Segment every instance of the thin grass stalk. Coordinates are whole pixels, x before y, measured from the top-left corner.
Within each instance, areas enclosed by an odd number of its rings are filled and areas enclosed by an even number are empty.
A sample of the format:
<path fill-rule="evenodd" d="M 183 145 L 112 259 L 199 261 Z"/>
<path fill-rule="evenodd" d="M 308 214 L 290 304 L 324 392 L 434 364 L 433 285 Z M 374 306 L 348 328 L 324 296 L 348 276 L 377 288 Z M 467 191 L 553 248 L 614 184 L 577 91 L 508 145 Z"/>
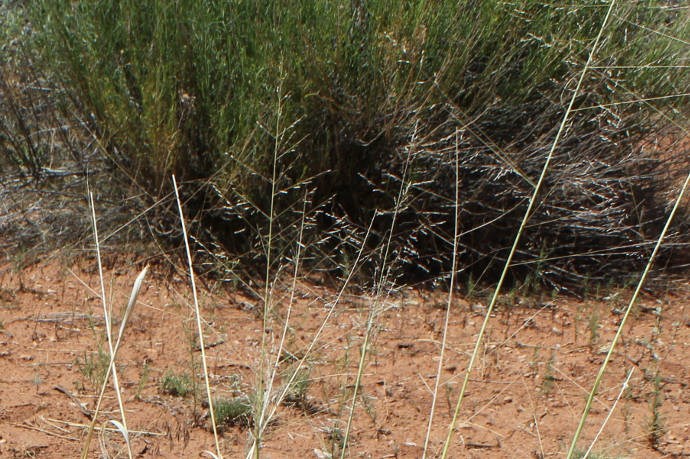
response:
<path fill-rule="evenodd" d="M 456 271 L 458 241 L 459 239 L 459 191 L 460 187 L 459 164 L 458 132 L 456 130 L 455 163 L 456 182 L 455 193 L 454 218 L 454 231 L 452 261 L 452 267 L 450 281 L 443 332 L 441 347 L 434 388 L 432 398 L 432 402 L 423 450 L 423 458 L 426 458 L 427 454 L 438 395 L 438 393 L 447 343 L 447 333 L 449 325 L 451 308 L 453 299 Z"/>
<path fill-rule="evenodd" d="M 96 251 L 99 274 L 99 278 L 101 290 L 100 294 L 104 313 L 104 319 L 109 352 L 110 356 L 110 364 L 102 385 L 102 389 L 100 393 L 98 407 L 103 396 L 109 377 L 109 372 L 112 371 L 113 384 L 117 399 L 122 422 L 123 434 L 127 447 L 128 457 L 132 459 L 132 453 L 127 431 L 128 432 L 125 412 L 120 389 L 116 368 L 114 364 L 115 358 L 115 351 L 112 340 L 111 312 L 107 305 L 100 247 L 94 201 L 92 192 L 89 192 L 89 201 Z M 98 409 L 94 414 L 92 422 L 88 432 L 85 451 L 88 451 L 89 444 L 97 416 Z"/>
<path fill-rule="evenodd" d="M 688 174 L 673 207 L 657 240 L 656 244 L 631 298 L 604 360 L 600 368 L 589 395 L 578 425 L 574 435 L 567 455 L 567 459 L 571 459 L 575 453 L 576 446 L 591 408 L 592 403 L 597 392 L 607 366 L 613 354 L 616 345 L 621 335 L 626 322 L 639 295 L 656 256 L 658 252 L 676 213 L 679 208 L 690 181 L 690 172 Z"/>
<path fill-rule="evenodd" d="M 396 201 L 391 223 L 391 226 L 386 243 L 382 260 L 381 272 L 379 278 L 374 303 L 371 308 L 368 315 L 364 340 L 360 352 L 360 357 L 356 379 L 353 391 L 352 399 L 345 432 L 341 449 L 341 459 L 344 459 L 346 452 L 351 430 L 357 398 L 365 364 L 367 351 L 372 330 L 378 313 L 384 286 L 388 283 L 388 278 L 391 266 L 386 264 L 389 255 L 392 242 L 392 237 L 402 201 L 406 180 L 407 174 L 411 160 L 412 148 L 409 148 L 403 170 L 400 187 Z M 412 137 L 412 146 L 415 142 L 417 126 L 415 124 L 415 131 Z"/>
<path fill-rule="evenodd" d="M 99 272 L 99 281 L 101 290 L 100 294 L 104 313 L 104 319 L 109 352 L 112 358 L 114 352 L 112 337 L 112 301 L 110 309 L 107 305 L 105 287 L 99 238 L 95 210 L 95 206 L 93 198 L 93 193 L 89 191 L 89 200 L 96 250 L 98 270 Z M 119 380 L 116 367 L 113 366 L 112 371 L 113 384 L 115 390 L 122 421 L 122 426 L 127 429 L 126 418 L 119 385 Z M 128 453 L 131 459 L 131 449 L 128 448 Z"/>
<path fill-rule="evenodd" d="M 361 382 L 368 347 L 374 320 L 373 306 L 367 318 L 367 325 L 363 342 L 360 351 L 360 357 L 358 365 L 358 369 L 354 385 L 352 398 L 345 432 L 341 448 L 340 458 L 344 459 L 346 454 L 347 447 L 349 439 L 356 406 L 356 399 L 359 393 L 358 389 Z"/>
<path fill-rule="evenodd" d="M 286 313 L 285 323 L 282 330 L 281 337 L 271 375 L 268 382 L 266 393 L 270 395 L 277 373 L 280 363 L 280 359 L 282 354 L 287 333 L 296 291 L 296 284 L 299 270 L 301 255 L 301 251 L 303 247 L 303 239 L 307 201 L 307 195 L 308 191 L 305 189 L 299 234 L 297 244 L 297 249 L 291 287 L 290 296 Z M 270 419 L 263 420 L 266 412 L 267 402 L 263 406 L 258 423 L 262 426 L 268 423 Z"/>
<path fill-rule="evenodd" d="M 629 371 L 618 395 L 613 404 L 606 417 L 602 423 L 599 430 L 592 441 L 589 447 L 581 459 L 586 459 L 591 452 L 596 442 L 600 436 L 613 413 L 620 399 L 622 398 L 623 394 L 627 388 L 632 375 L 634 371 L 635 367 L 631 367 Z"/>
<path fill-rule="evenodd" d="M 270 280 L 271 270 L 271 249 L 273 241 L 274 207 L 276 191 L 276 179 L 280 141 L 280 126 L 282 111 L 282 81 L 278 89 L 278 98 L 273 155 L 270 204 L 268 216 L 268 221 L 269 225 L 266 249 L 266 267 L 265 280 L 261 337 L 260 369 L 259 369 L 257 394 L 258 412 L 263 413 L 264 407 L 268 402 L 270 395 L 264 388 L 265 382 L 266 331 L 268 323 L 268 316 L 271 308 L 272 298 L 272 292 Z M 256 446 L 254 449 L 254 455 L 255 459 L 260 457 L 261 432 L 263 431 L 259 423 L 255 423 L 254 442 Z"/>
<path fill-rule="evenodd" d="M 446 458 L 449 450 L 451 441 L 465 392 L 469 382 L 470 375 L 479 352 L 487 326 L 513 258 L 541 188 L 554 153 L 562 135 L 585 76 L 592 61 L 612 11 L 616 0 L 612 0 L 606 14 L 590 52 L 577 84 L 564 115 L 543 167 L 538 181 L 534 189 L 517 233 L 491 300 L 485 313 L 485 317 L 476 340 L 473 352 L 466 370 L 463 383 L 443 447 L 442 458 Z"/>
<path fill-rule="evenodd" d="M 311 341 L 288 381 L 283 388 L 275 403 L 272 407 L 267 419 L 272 419 L 278 407 L 284 398 L 298 373 L 311 353 L 325 327 L 332 316 L 344 293 L 356 271 L 362 256 L 374 222 L 379 213 L 375 210 L 366 232 L 359 251 L 345 281 L 338 292 L 336 298 L 330 306 L 328 312 Z M 254 454 L 254 450 L 257 446 L 254 442 L 246 457 L 249 459 Z M 266 429 L 264 424 L 263 429 Z"/>
<path fill-rule="evenodd" d="M 120 347 L 125 328 L 129 317 L 135 305 L 143 281 L 148 271 L 148 264 L 140 273 L 135 280 L 130 297 L 121 321 L 118 337 L 113 347 L 113 352 L 110 357 L 110 361 L 104 378 L 88 430 L 81 457 L 83 459 L 87 459 L 92 436 L 103 399 L 110 373 L 115 367 L 115 361 L 117 353 Z M 128 438 L 125 438 L 128 444 Z"/>
<path fill-rule="evenodd" d="M 182 206 L 176 181 L 175 175 L 173 173 L 172 178 L 179 215 L 185 246 L 193 297 L 201 357 L 204 380 L 209 406 L 209 411 L 217 456 L 222 459 L 217 429 L 214 409 L 209 380 L 205 349 L 201 315 L 199 304 L 191 254 Z"/>

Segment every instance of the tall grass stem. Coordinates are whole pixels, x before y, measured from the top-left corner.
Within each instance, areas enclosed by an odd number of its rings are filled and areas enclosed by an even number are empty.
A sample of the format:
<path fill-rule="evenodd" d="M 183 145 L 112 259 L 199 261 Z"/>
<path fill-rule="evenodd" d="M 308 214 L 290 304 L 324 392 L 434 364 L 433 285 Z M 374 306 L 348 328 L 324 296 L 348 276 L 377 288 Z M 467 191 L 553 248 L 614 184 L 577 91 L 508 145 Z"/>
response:
<path fill-rule="evenodd" d="M 350 283 L 359 265 L 372 229 L 374 222 L 378 215 L 377 210 L 372 217 L 355 260 L 350 269 L 346 278 L 338 292 L 334 301 L 328 305 L 328 311 L 305 351 L 272 407 L 267 419 L 272 419 L 278 407 L 287 394 L 294 380 L 303 366 L 305 361 L 311 354 L 325 328 L 335 311 L 343 295 Z M 254 442 L 246 457 L 248 459 L 255 454 L 254 449 L 258 446 Z"/>
<path fill-rule="evenodd" d="M 299 234 L 297 243 L 297 247 L 289 299 L 284 323 L 278 348 L 266 391 L 268 397 L 266 401 L 269 402 L 270 397 L 280 364 L 282 353 L 285 345 L 285 341 L 289 328 L 290 320 L 296 294 L 297 280 L 300 267 L 300 261 L 302 252 L 307 200 L 307 190 L 305 189 Z M 258 422 L 261 427 L 270 422 L 270 419 L 265 419 L 266 409 L 269 403 L 263 403 L 262 410 Z"/>
<path fill-rule="evenodd" d="M 423 449 L 423 459 L 427 456 L 438 394 L 447 343 L 447 335 L 453 298 L 456 272 L 457 254 L 459 234 L 459 201 L 460 185 L 459 162 L 458 134 L 456 131 L 455 142 L 455 171 L 456 175 L 455 186 L 454 221 L 454 230 L 452 262 L 452 268 L 445 315 L 441 347 L 432 397 L 432 401 Z"/>
<path fill-rule="evenodd" d="M 408 148 L 406 159 L 404 164 L 402 177 L 396 200 L 390 228 L 388 234 L 381 265 L 379 278 L 376 287 L 376 292 L 373 305 L 370 307 L 367 318 L 364 340 L 361 347 L 357 373 L 355 381 L 346 429 L 343 438 L 341 450 L 341 459 L 345 459 L 345 456 L 354 418 L 354 414 L 356 406 L 356 402 L 366 361 L 366 357 L 370 339 L 374 324 L 382 301 L 383 291 L 387 286 L 392 263 L 387 264 L 397 219 L 402 202 L 413 150 L 415 143 L 417 130 L 415 126 L 410 148 Z"/>
<path fill-rule="evenodd" d="M 491 301 L 486 310 L 485 317 L 475 343 L 473 352 L 465 372 L 465 376 L 443 447 L 442 458 L 446 458 L 449 450 L 453 434 L 464 396 L 474 364 L 479 352 L 487 326 L 513 258 L 518 246 L 523 232 L 526 226 L 547 173 L 551 160 L 562 135 L 586 74 L 591 63 L 616 1 L 612 0 L 591 49 L 586 63 L 581 73 L 576 87 L 573 93 L 543 167 L 538 181 L 533 191 L 519 228 L 492 297 Z"/>
<path fill-rule="evenodd" d="M 222 459 L 222 453 L 221 453 L 214 409 L 208 373 L 201 314 L 199 305 L 191 252 L 185 222 L 183 211 L 175 175 L 173 174 L 172 179 L 179 215 L 180 222 L 185 246 L 193 298 L 195 315 L 200 348 L 205 387 L 209 406 L 209 413 L 217 456 Z"/>
<path fill-rule="evenodd" d="M 622 397 L 625 391 L 628 387 L 629 382 L 634 372 L 635 367 L 631 367 L 627 374 L 626 378 L 622 385 L 619 393 L 613 404 L 607 414 L 607 415 L 587 450 L 584 454 L 581 459 L 587 459 L 593 448 L 596 442 L 603 432 L 619 401 Z"/>
<path fill-rule="evenodd" d="M 590 392 L 578 425 L 572 439 L 570 447 L 567 454 L 567 459 L 570 459 L 574 457 L 578 441 L 591 408 L 592 403 L 596 395 L 606 369 L 622 333 L 627 320 L 639 295 L 656 256 L 666 235 L 675 215 L 678 210 L 690 182 L 690 172 L 689 172 L 678 195 L 674 205 L 658 238 L 653 251 L 639 280 L 620 323 L 604 360 L 601 365 Z"/>
<path fill-rule="evenodd" d="M 128 432 L 124 407 L 121 394 L 115 361 L 116 347 L 113 346 L 112 335 L 112 323 L 111 310 L 107 305 L 100 247 L 100 243 L 97 226 L 97 222 L 93 197 L 93 193 L 89 190 L 89 202 L 97 259 L 100 287 L 100 295 L 103 307 L 104 317 L 108 347 L 110 358 L 109 365 L 103 380 L 96 407 L 88 430 L 87 437 L 83 451 L 84 454 L 88 453 L 93 431 L 107 383 L 111 372 L 112 372 L 113 384 L 120 412 L 122 429 L 121 431 L 125 439 L 129 459 L 133 458 L 128 436 Z"/>

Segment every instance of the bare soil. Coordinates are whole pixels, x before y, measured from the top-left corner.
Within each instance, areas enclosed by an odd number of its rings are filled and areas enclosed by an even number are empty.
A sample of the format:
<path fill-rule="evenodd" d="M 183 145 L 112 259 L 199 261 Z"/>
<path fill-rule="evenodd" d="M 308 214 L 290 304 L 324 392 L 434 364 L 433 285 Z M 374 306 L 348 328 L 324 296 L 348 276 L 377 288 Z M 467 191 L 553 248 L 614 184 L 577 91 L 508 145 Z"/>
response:
<path fill-rule="evenodd" d="M 631 292 L 613 292 L 607 301 L 582 301 L 562 296 L 524 299 L 505 296 L 494 315 L 463 403 L 454 434 L 450 457 L 485 458 L 564 457 L 591 387 Z M 95 261 L 50 261 L 19 270 L 8 264 L 0 267 L 0 457 L 62 458 L 79 456 L 98 391 L 98 377 L 105 364 L 97 357 L 108 351 Z M 615 408 L 592 450 L 598 457 L 690 457 L 690 394 L 687 390 L 690 354 L 689 285 L 680 285 L 661 298 L 645 293 L 627 326 L 595 400 L 579 448 L 586 450 L 616 400 Z M 161 390 L 166 374 L 201 376 L 190 289 L 183 273 L 177 275 L 153 266 L 128 324 L 116 363 L 135 457 L 200 457 L 215 448 L 201 389 L 195 395 L 175 396 Z M 447 293 L 406 289 L 387 299 L 376 325 L 357 404 L 349 450 L 349 457 L 421 458 L 438 361 Z M 281 407 L 265 437 L 263 458 L 324 458 L 339 455 L 338 445 L 345 428 L 367 316 L 374 298 L 349 295 L 336 306 L 312 355 L 307 358 L 308 371 L 292 404 Z M 201 291 L 209 372 L 215 398 L 251 395 L 257 385 L 262 327 L 261 304 L 236 290 L 211 285 Z M 433 455 L 441 449 L 487 303 L 482 296 L 455 299 L 431 442 Z M 297 289 L 283 368 L 288 372 L 290 355 L 300 357 L 326 316 L 336 292 L 312 283 L 300 282 Z M 126 457 L 122 439 L 111 420 L 120 420 L 116 399 L 110 385 L 91 448 L 91 457 Z M 105 271 L 107 295 L 119 317 L 140 267 L 134 262 L 119 261 Z M 221 447 L 225 457 L 244 457 L 248 448 L 251 430 L 243 425 L 222 426 Z M 276 347 L 289 298 L 288 290 L 279 290 L 268 336 L 270 347 Z M 628 388 L 619 396 L 628 371 L 633 371 Z"/>

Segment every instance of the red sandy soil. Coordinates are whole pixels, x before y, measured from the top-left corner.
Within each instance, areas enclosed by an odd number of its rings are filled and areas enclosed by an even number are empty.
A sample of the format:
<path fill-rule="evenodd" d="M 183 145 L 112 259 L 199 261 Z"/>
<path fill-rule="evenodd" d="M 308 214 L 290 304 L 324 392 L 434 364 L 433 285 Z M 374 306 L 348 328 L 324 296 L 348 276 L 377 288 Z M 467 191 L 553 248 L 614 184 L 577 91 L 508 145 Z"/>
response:
<path fill-rule="evenodd" d="M 516 458 L 565 457 L 589 391 L 631 292 L 621 291 L 606 301 L 580 301 L 572 298 L 514 299 L 506 295 L 493 315 L 460 412 L 449 457 Z M 8 264 L 0 267 L 0 457 L 62 458 L 79 456 L 98 389 L 88 374 L 94 367 L 98 348 L 107 349 L 97 273 L 94 260 L 71 261 L 48 262 L 19 270 Z M 645 294 L 628 323 L 592 407 L 579 449 L 586 450 L 616 399 L 618 403 L 593 449 L 597 457 L 690 457 L 690 394 L 687 389 L 690 351 L 689 285 L 680 285 L 663 298 Z M 161 380 L 167 372 L 200 374 L 190 289 L 184 274 L 171 274 L 154 265 L 129 320 L 116 363 L 135 457 L 199 457 L 215 449 L 205 408 L 191 396 L 177 397 L 162 392 Z M 375 326 L 354 417 L 348 457 L 397 458 L 421 457 L 432 398 L 445 313 L 446 293 L 406 289 L 386 299 Z M 308 376 L 305 398 L 295 406 L 281 406 L 264 439 L 262 458 L 324 458 L 339 455 L 336 444 L 346 425 L 367 315 L 374 299 L 348 294 L 334 310 L 313 353 L 307 358 Z M 211 285 L 200 292 L 213 398 L 250 394 L 257 386 L 262 322 L 259 302 L 236 291 Z M 454 300 L 430 449 L 431 457 L 439 453 L 485 310 L 485 295 L 480 298 Z M 338 292 L 300 281 L 286 342 L 288 352 L 300 357 L 330 309 L 328 305 Z M 107 295 L 119 317 L 139 269 L 132 262 L 119 261 L 105 271 Z M 225 426 L 219 441 L 224 458 L 244 457 L 248 449 L 250 429 L 240 426 Z M 90 457 L 128 457 L 118 431 L 98 431 L 92 440 Z M 275 313 L 269 318 L 268 347 L 276 347 L 289 298 L 288 289 L 277 289 Z M 114 428 L 110 420 L 121 420 L 111 384 L 96 426 Z M 655 436 L 651 427 L 655 398 L 661 431 Z M 632 369 L 630 385 L 618 398 L 627 372 Z"/>

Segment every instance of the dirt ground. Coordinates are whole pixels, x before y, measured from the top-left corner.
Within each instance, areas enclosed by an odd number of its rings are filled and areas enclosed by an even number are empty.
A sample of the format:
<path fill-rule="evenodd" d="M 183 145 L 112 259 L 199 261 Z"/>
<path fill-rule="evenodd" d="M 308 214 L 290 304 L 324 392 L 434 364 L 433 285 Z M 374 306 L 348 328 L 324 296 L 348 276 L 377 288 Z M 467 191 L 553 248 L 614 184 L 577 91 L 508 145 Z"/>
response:
<path fill-rule="evenodd" d="M 606 301 L 582 301 L 562 296 L 522 299 L 505 296 L 491 319 L 489 331 L 469 384 L 454 433 L 450 458 L 516 458 L 565 457 L 586 399 L 630 292 L 613 292 Z M 0 457 L 62 458 L 79 456 L 98 391 L 97 383 L 107 347 L 95 260 L 53 261 L 18 270 L 11 264 L 0 265 Z M 615 408 L 592 450 L 595 457 L 661 458 L 690 456 L 690 394 L 687 390 L 690 354 L 690 285 L 680 285 L 662 298 L 644 294 L 623 335 L 596 398 L 578 449 L 585 451 L 614 404 Z M 200 375 L 200 355 L 196 339 L 190 289 L 184 276 L 153 265 L 125 330 L 117 367 L 135 457 L 202 457 L 215 449 L 201 389 L 197 395 L 175 396 L 162 389 L 163 382 L 169 375 Z M 447 293 L 407 289 L 387 298 L 377 319 L 357 402 L 349 448 L 349 457 L 421 458 L 438 362 Z M 263 458 L 325 458 L 339 455 L 338 445 L 345 429 L 368 312 L 375 300 L 364 296 L 347 295 L 334 309 L 300 379 L 300 393 L 290 405 L 279 407 L 275 421 L 266 432 Z M 259 303 L 236 290 L 210 285 L 200 291 L 209 369 L 214 399 L 250 395 L 257 386 L 262 322 Z M 445 438 L 464 374 L 485 311 L 486 295 L 455 299 L 431 441 L 433 455 L 438 453 Z M 300 358 L 327 314 L 337 292 L 302 281 L 297 287 L 283 367 L 288 372 L 291 359 Z M 121 437 L 111 420 L 121 420 L 112 386 L 108 388 L 90 456 L 127 457 Z M 140 267 L 134 261 L 119 261 L 105 271 L 107 296 L 119 317 Z M 224 457 L 243 457 L 249 448 L 250 428 L 222 425 L 221 447 Z M 276 292 L 276 308 L 266 332 L 270 346 L 276 346 L 289 298 L 286 288 Z M 628 388 L 621 390 L 628 371 L 632 371 Z"/>

